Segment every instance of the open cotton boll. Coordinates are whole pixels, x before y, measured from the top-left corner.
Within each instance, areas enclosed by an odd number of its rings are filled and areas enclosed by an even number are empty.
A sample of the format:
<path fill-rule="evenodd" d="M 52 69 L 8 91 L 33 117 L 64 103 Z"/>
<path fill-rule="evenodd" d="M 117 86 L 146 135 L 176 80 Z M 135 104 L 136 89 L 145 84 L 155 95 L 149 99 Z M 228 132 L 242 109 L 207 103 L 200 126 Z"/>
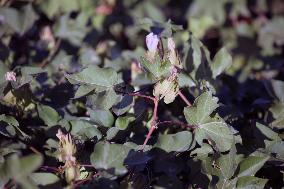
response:
<path fill-rule="evenodd" d="M 168 104 L 172 102 L 173 102 L 178 93 L 179 89 L 177 81 L 175 80 L 164 79 L 164 80 L 157 82 L 154 87 L 153 94 L 154 96 L 159 98 L 160 99 L 164 99 L 164 101 L 167 105 Z"/>

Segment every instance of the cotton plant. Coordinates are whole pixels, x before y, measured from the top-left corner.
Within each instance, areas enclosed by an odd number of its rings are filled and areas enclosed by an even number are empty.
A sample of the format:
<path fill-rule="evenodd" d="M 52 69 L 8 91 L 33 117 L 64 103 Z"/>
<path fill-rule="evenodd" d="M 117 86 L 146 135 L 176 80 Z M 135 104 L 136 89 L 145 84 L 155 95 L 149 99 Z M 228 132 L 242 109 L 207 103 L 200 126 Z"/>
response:
<path fill-rule="evenodd" d="M 172 103 L 177 95 L 178 95 L 179 89 L 177 78 L 178 74 L 178 69 L 182 68 L 181 64 L 180 59 L 176 50 L 176 46 L 173 38 L 167 38 L 167 49 L 165 50 L 159 48 L 159 45 L 162 45 L 158 35 L 157 35 L 152 32 L 146 36 L 146 41 L 147 51 L 144 57 L 141 58 L 141 62 L 147 72 L 148 72 L 155 84 L 153 92 L 153 95 L 160 100 L 163 99 L 166 104 Z"/>
<path fill-rule="evenodd" d="M 59 161 L 64 163 L 64 165 L 62 168 L 65 174 L 65 178 L 67 182 L 67 183 L 71 183 L 78 179 L 80 175 L 80 166 L 76 159 L 75 155 L 76 153 L 76 147 L 74 143 L 73 142 L 71 135 L 69 134 L 66 135 L 62 133 L 63 132 L 59 129 L 56 135 L 59 140 L 59 145 L 58 149 L 59 153 L 57 157 Z"/>

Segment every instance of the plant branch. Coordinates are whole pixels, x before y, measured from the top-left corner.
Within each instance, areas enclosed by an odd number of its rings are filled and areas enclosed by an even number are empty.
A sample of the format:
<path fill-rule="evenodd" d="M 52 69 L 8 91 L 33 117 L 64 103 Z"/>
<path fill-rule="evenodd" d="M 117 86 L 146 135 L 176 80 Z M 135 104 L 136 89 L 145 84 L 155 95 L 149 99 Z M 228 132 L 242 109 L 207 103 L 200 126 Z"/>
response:
<path fill-rule="evenodd" d="M 153 101 L 155 101 L 155 98 L 150 96 L 139 94 L 141 93 L 125 93 L 131 96 L 136 96 L 149 99 Z"/>
<path fill-rule="evenodd" d="M 183 94 L 180 90 L 178 93 L 178 94 L 187 105 L 188 106 L 192 106 L 192 105 Z"/>
<path fill-rule="evenodd" d="M 35 154 L 42 155 L 39 151 L 32 146 L 29 146 L 29 149 L 35 153 Z"/>
<path fill-rule="evenodd" d="M 58 169 L 59 168 L 46 166 L 41 166 L 40 169 L 49 170 L 51 170 L 57 172 L 57 173 L 61 171 Z"/>
<path fill-rule="evenodd" d="M 154 98 L 154 111 L 153 120 L 152 120 L 150 129 L 144 142 L 142 147 L 143 151 L 145 147 L 153 132 L 156 128 L 157 124 L 156 125 L 157 121 L 157 116 L 158 104 L 159 100 L 158 98 Z"/>

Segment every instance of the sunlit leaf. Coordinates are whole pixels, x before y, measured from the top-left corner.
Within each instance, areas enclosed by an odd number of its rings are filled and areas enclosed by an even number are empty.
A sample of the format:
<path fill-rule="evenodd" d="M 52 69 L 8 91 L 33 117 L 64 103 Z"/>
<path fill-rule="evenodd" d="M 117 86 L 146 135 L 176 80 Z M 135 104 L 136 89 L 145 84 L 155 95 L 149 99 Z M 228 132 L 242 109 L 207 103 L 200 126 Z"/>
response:
<path fill-rule="evenodd" d="M 111 144 L 107 142 L 100 142 L 96 144 L 94 151 L 90 156 L 90 160 L 93 166 L 97 169 L 101 169 L 108 170 L 111 174 L 120 175 L 127 173 L 127 170 L 123 164 L 124 160 L 129 152 L 130 148 L 120 144 Z"/>
<path fill-rule="evenodd" d="M 101 126 L 107 127 L 111 127 L 113 125 L 114 121 L 114 117 L 111 112 L 107 110 L 96 109 L 94 110 L 89 110 L 90 114 L 91 120 L 92 121 Z"/>
<path fill-rule="evenodd" d="M 31 5 L 32 4 L 29 4 L 23 7 L 19 10 L 12 8 L 2 7 L 0 10 L 0 15 L 3 16 L 4 19 L 6 24 L 13 29 L 13 30 L 21 35 L 23 35 L 26 31 L 30 29 L 34 23 L 38 18 L 38 16 Z"/>
<path fill-rule="evenodd" d="M 269 158 L 270 157 L 265 157 L 249 156 L 240 163 L 240 168 L 238 176 L 240 177 L 245 176 L 254 176 L 254 175 L 264 164 Z"/>
<path fill-rule="evenodd" d="M 213 77 L 214 78 L 215 78 L 219 75 L 232 64 L 232 58 L 228 51 L 227 51 L 225 47 L 223 47 L 223 48 L 219 50 L 215 56 L 213 61 L 211 65 L 210 66 L 212 71 Z"/>
<path fill-rule="evenodd" d="M 243 176 L 245 177 L 240 177 L 237 182 L 237 188 L 244 189 L 252 188 L 259 189 L 263 189 L 268 180 L 267 179 L 263 179 L 251 176 Z"/>
<path fill-rule="evenodd" d="M 115 126 L 121 130 L 125 130 L 131 122 L 135 120 L 136 119 L 132 116 L 123 116 L 119 117 L 116 119 Z"/>
<path fill-rule="evenodd" d="M 39 116 L 44 122 L 47 126 L 52 126 L 56 125 L 61 118 L 59 114 L 58 114 L 56 110 L 55 110 L 51 107 L 46 105 L 38 104 L 37 107 L 37 109 Z"/>
<path fill-rule="evenodd" d="M 75 74 L 69 75 L 68 74 L 67 79 L 73 84 L 86 84 L 101 87 L 108 89 L 119 83 L 120 81 L 119 77 L 115 71 L 116 70 L 114 70 L 110 68 L 101 68 L 93 66 L 89 66 L 89 67 L 84 69 L 80 72 Z"/>
<path fill-rule="evenodd" d="M 188 131 L 184 131 L 173 134 L 160 135 L 157 142 L 154 147 L 160 148 L 161 149 L 167 152 L 173 152 L 171 151 L 182 152 L 188 150 L 189 148 L 193 148 L 195 145 L 192 135 L 192 133 Z"/>

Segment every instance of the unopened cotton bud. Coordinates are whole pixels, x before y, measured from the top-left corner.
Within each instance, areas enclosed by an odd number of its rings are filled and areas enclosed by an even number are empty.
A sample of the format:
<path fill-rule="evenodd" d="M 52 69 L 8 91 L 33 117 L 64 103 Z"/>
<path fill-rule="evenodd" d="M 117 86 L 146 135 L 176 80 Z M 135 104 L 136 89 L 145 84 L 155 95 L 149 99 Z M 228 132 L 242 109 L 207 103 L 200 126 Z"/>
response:
<path fill-rule="evenodd" d="M 175 45 L 175 43 L 173 39 L 174 38 L 168 38 L 168 48 L 171 52 L 175 52 L 175 47 L 176 49 Z"/>
<path fill-rule="evenodd" d="M 158 36 L 151 32 L 152 33 L 149 33 L 146 37 L 146 44 L 149 51 L 155 53 L 157 49 L 159 41 L 159 40 Z"/>
<path fill-rule="evenodd" d="M 79 171 L 77 167 L 72 165 L 73 166 L 66 165 L 65 170 L 65 178 L 67 182 L 67 183 L 71 183 L 75 181 L 78 177 Z"/>
<path fill-rule="evenodd" d="M 59 129 L 57 134 L 55 135 L 58 137 L 59 141 L 59 150 L 58 159 L 63 162 L 71 162 L 75 163 L 76 161 L 76 159 L 74 155 L 76 152 L 76 147 L 72 140 L 71 135 L 69 134 L 66 135 L 62 133 L 63 132 Z"/>

